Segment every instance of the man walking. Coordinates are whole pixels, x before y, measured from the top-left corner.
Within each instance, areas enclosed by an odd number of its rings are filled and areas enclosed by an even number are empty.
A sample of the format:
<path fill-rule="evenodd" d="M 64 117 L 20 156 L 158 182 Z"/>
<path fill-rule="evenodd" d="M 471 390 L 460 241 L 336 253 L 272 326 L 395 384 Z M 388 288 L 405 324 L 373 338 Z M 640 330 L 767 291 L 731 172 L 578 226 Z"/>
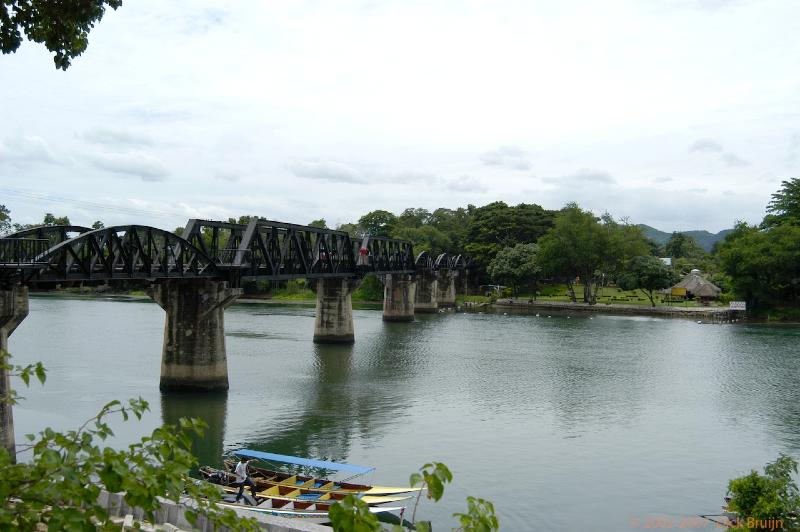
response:
<path fill-rule="evenodd" d="M 250 486 L 252 495 L 257 505 L 259 501 L 257 497 L 256 487 L 255 484 L 248 474 L 247 464 L 252 459 L 242 456 L 237 464 L 235 468 L 235 480 L 234 485 L 240 487 L 235 500 L 238 504 L 242 497 L 245 486 Z"/>

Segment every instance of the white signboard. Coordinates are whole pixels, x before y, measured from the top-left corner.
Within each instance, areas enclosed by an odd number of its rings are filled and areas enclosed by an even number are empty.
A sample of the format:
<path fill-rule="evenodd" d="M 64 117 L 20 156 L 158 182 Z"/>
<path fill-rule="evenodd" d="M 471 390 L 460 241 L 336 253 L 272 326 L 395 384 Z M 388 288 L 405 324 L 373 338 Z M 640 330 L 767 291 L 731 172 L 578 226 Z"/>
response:
<path fill-rule="evenodd" d="M 746 309 L 746 302 L 744 301 L 730 301 L 729 305 L 729 309 L 732 310 L 738 310 L 745 311 Z"/>

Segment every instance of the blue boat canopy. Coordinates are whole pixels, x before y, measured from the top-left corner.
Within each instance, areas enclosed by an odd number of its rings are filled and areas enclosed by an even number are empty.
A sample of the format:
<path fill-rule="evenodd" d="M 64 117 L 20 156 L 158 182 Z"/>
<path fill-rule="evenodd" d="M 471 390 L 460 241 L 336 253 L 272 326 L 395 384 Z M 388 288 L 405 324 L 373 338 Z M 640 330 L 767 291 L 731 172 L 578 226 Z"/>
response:
<path fill-rule="evenodd" d="M 320 460 L 316 460 L 286 455 L 270 453 L 255 450 L 241 449 L 234 452 L 236 456 L 253 458 L 268 461 L 279 462 L 298 465 L 320 468 L 337 471 L 345 471 L 357 474 L 365 474 L 375 470 L 375 467 L 371 467 L 349 464 Z"/>

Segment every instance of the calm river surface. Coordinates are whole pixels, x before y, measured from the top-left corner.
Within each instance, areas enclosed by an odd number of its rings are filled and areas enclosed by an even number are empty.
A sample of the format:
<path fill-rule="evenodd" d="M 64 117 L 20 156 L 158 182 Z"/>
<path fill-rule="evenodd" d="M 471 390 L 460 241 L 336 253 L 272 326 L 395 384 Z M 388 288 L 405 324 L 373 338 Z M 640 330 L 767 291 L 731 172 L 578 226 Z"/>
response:
<path fill-rule="evenodd" d="M 414 323 L 384 323 L 378 310 L 355 310 L 356 343 L 350 347 L 313 345 L 314 310 L 297 306 L 235 305 L 226 311 L 227 349 L 231 389 L 227 396 L 161 395 L 158 389 L 164 312 L 148 301 L 81 300 L 56 297 L 32 297 L 30 314 L 9 341 L 17 363 L 43 360 L 49 371 L 46 386 L 23 391 L 28 398 L 14 410 L 17 439 L 48 425 L 60 429 L 75 428 L 110 399 L 140 396 L 151 402 L 152 413 L 141 422 L 115 423 L 119 443 L 131 441 L 161 423 L 187 416 L 204 417 L 212 428 L 198 447 L 203 461 L 218 463 L 222 453 L 243 447 L 377 466 L 369 481 L 382 484 L 407 484 L 408 475 L 429 460 L 443 461 L 455 475 L 439 504 L 422 503 L 417 518 L 432 519 L 437 530 L 447 530 L 456 523 L 449 514 L 466 509 L 466 495 L 483 497 L 495 503 L 503 530 L 629 530 L 658 517 L 676 519 L 718 511 L 728 480 L 776 458 L 780 451 L 800 457 L 800 328 L 750 325 L 701 325 L 691 321 L 607 316 L 582 317 L 455 313 L 418 317 Z"/>

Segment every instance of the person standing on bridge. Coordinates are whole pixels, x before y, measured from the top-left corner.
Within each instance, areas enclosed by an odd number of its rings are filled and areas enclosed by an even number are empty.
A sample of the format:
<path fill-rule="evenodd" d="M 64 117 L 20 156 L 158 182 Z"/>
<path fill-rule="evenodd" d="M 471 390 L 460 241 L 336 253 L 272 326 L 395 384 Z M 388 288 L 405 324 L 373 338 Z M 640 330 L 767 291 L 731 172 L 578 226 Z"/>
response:
<path fill-rule="evenodd" d="M 240 457 L 240 461 L 235 468 L 235 481 L 234 485 L 240 487 L 235 500 L 238 503 L 242 497 L 245 486 L 250 486 L 252 495 L 257 505 L 258 503 L 257 494 L 255 484 L 248 474 L 247 463 L 252 459 L 245 457 Z"/>

